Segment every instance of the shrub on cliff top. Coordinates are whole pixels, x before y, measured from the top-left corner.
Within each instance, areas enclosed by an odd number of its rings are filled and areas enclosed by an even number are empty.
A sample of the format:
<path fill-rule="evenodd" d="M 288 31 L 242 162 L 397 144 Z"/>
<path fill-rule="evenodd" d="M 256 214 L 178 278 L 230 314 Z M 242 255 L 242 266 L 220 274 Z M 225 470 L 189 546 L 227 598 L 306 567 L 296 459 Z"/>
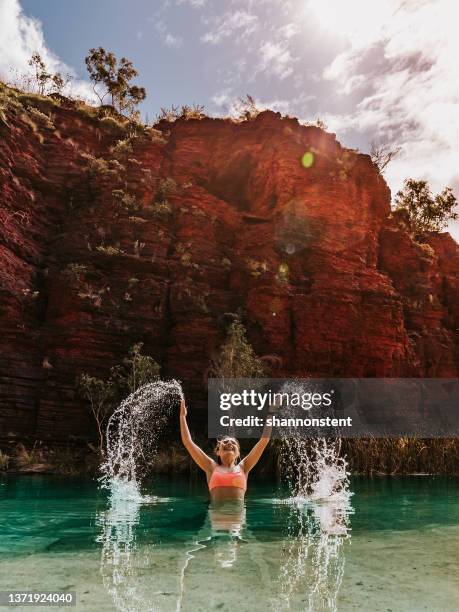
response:
<path fill-rule="evenodd" d="M 418 181 L 411 179 L 407 179 L 404 183 L 404 188 L 397 193 L 395 199 L 395 210 L 403 213 L 412 233 L 415 237 L 419 237 L 428 232 L 435 231 L 440 231 L 445 228 L 449 221 L 457 219 L 459 215 L 454 209 L 458 203 L 450 187 L 446 187 L 443 191 L 435 196 L 432 195 L 427 181 Z"/>
<path fill-rule="evenodd" d="M 131 115 L 135 114 L 135 107 L 146 98 L 146 92 L 144 88 L 131 84 L 132 79 L 139 75 L 133 64 L 129 59 L 123 57 L 118 61 L 115 55 L 111 52 L 106 51 L 103 47 L 90 49 L 85 61 L 90 78 L 93 83 L 93 89 L 102 104 L 105 97 L 109 95 L 113 106 L 118 109 L 120 113 L 126 112 Z"/>
<path fill-rule="evenodd" d="M 237 119 L 241 121 L 249 121 L 255 119 L 259 115 L 261 111 L 257 107 L 254 99 L 251 95 L 247 94 L 245 98 L 239 98 L 235 105 L 235 111 L 237 114 Z"/>
<path fill-rule="evenodd" d="M 35 51 L 32 55 L 27 64 L 33 69 L 35 84 L 39 94 L 43 95 L 48 92 L 62 93 L 63 88 L 71 81 L 71 77 L 68 73 L 64 78 L 59 72 L 52 74 L 48 70 L 44 61 L 39 53 Z"/>
<path fill-rule="evenodd" d="M 202 119 L 206 117 L 203 105 L 195 104 L 191 106 L 187 105 L 177 106 L 172 105 L 171 108 L 162 107 L 159 114 L 156 118 L 157 122 L 164 120 L 169 122 L 173 122 L 179 119 L 191 120 L 192 119 Z"/>
<path fill-rule="evenodd" d="M 370 155 L 372 161 L 376 166 L 381 174 L 383 174 L 387 168 L 389 164 L 394 158 L 398 156 L 401 151 L 401 146 L 396 146 L 392 147 L 386 143 L 379 143 L 371 142 Z"/>
<path fill-rule="evenodd" d="M 35 50 L 28 61 L 31 71 L 27 73 L 20 73 L 17 70 L 10 68 L 10 72 L 12 77 L 9 81 L 10 85 L 21 92 L 35 92 L 39 95 L 56 94 L 60 96 L 72 79 L 70 73 L 64 76 L 59 72 L 51 73 L 47 67 L 43 59 L 39 53 Z"/>

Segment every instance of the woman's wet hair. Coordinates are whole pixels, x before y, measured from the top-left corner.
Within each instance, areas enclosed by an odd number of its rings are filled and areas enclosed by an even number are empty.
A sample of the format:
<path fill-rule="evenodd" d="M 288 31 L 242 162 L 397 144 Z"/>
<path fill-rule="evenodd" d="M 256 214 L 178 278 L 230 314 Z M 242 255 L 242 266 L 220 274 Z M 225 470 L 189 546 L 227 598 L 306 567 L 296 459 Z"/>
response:
<path fill-rule="evenodd" d="M 237 452 L 236 461 L 237 463 L 240 458 L 240 445 L 237 439 L 231 436 L 226 435 L 218 438 L 214 450 L 214 452 L 217 457 L 218 463 L 221 463 L 220 457 L 219 457 L 218 453 L 221 443 L 226 440 L 230 440 L 234 442 L 237 448 Z"/>

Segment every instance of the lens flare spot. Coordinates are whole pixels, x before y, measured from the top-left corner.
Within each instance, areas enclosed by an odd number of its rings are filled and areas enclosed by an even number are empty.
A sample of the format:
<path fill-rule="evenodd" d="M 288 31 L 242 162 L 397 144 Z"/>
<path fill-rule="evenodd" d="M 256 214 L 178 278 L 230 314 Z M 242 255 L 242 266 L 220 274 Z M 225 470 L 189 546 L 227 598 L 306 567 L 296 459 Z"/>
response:
<path fill-rule="evenodd" d="M 282 310 L 282 301 L 276 298 L 274 298 L 271 302 L 270 308 L 272 315 L 273 316 L 277 316 Z"/>
<path fill-rule="evenodd" d="M 278 278 L 281 280 L 287 280 L 288 278 L 289 271 L 289 267 L 286 263 L 282 263 L 279 265 L 278 272 Z"/>
<path fill-rule="evenodd" d="M 301 160 L 302 166 L 305 168 L 309 168 L 313 165 L 314 161 L 314 154 L 310 151 L 306 151 L 302 157 Z"/>

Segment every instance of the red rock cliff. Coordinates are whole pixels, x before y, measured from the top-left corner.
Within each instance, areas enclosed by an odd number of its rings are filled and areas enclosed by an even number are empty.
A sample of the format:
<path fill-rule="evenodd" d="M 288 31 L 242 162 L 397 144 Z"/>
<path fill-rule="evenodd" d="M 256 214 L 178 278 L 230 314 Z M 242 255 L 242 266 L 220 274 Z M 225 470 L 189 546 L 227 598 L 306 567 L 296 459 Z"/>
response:
<path fill-rule="evenodd" d="M 100 120 L 69 103 L 58 105 L 25 97 L 5 105 L 0 116 L 0 280 L 1 284 L 0 433 L 49 437 L 86 436 L 94 428 L 75 390 L 75 376 L 83 371 L 102 376 L 123 357 L 134 342 L 144 341 L 144 351 L 160 361 L 164 375 L 181 378 L 192 398 L 204 397 L 203 377 L 211 353 L 222 342 L 221 314 L 243 307 L 250 340 L 258 354 L 276 354 L 282 361 L 275 375 L 430 376 L 458 376 L 459 280 L 459 247 L 448 234 L 432 235 L 428 244 L 418 245 L 390 216 L 390 191 L 368 156 L 341 147 L 333 135 L 268 111 L 243 123 L 209 118 L 160 123 L 155 130 L 130 135 L 111 119 Z M 305 169 L 300 160 L 307 150 L 313 165 Z"/>

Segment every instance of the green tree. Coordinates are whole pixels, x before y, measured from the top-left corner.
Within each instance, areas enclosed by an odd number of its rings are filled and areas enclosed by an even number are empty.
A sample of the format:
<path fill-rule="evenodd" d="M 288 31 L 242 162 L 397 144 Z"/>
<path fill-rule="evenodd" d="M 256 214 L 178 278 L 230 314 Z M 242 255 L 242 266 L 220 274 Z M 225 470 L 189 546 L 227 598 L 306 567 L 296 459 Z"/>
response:
<path fill-rule="evenodd" d="M 112 378 L 106 381 L 92 376 L 84 372 L 78 380 L 78 388 L 79 394 L 89 402 L 91 412 L 96 422 L 99 439 L 99 448 L 102 454 L 104 450 L 104 433 L 107 422 L 114 409 L 117 392 L 116 385 Z"/>
<path fill-rule="evenodd" d="M 252 347 L 246 337 L 246 330 L 239 317 L 240 316 L 236 316 L 228 328 L 225 340 L 222 345 L 217 356 L 212 361 L 209 371 L 210 375 L 217 378 L 252 378 L 263 377 L 266 373 L 267 369 L 264 362 L 255 353 Z"/>
<path fill-rule="evenodd" d="M 144 343 L 137 343 L 130 348 L 128 356 L 123 359 L 123 364 L 113 373 L 117 378 L 122 388 L 126 388 L 131 394 L 145 384 L 159 380 L 160 376 L 160 365 L 150 356 L 140 354 Z"/>
<path fill-rule="evenodd" d="M 407 179 L 404 183 L 404 188 L 397 193 L 395 197 L 395 210 L 404 212 L 413 235 L 418 236 L 430 231 L 440 231 L 445 228 L 449 220 L 453 220 L 458 218 L 458 213 L 453 210 L 458 203 L 450 187 L 446 187 L 443 191 L 435 196 L 432 195 L 427 181 L 418 181 L 411 179 Z"/>
<path fill-rule="evenodd" d="M 115 55 L 111 52 L 106 51 L 103 47 L 90 49 L 85 61 L 90 78 L 93 83 L 93 89 L 102 104 L 106 96 L 109 95 L 111 99 L 111 104 L 121 113 L 134 114 L 136 106 L 146 98 L 146 92 L 144 88 L 131 84 L 132 79 L 139 75 L 129 59 L 123 57 L 118 61 Z"/>
<path fill-rule="evenodd" d="M 145 384 L 158 380 L 160 375 L 160 365 L 150 356 L 141 354 L 143 343 L 136 343 L 130 349 L 127 357 L 123 359 L 122 365 L 116 366 L 111 369 L 109 378 L 105 380 L 83 373 L 77 380 L 77 390 L 80 396 L 88 401 L 90 410 L 96 422 L 99 439 L 99 452 L 104 453 L 105 430 L 109 419 L 115 409 L 126 395 L 132 393 Z"/>

